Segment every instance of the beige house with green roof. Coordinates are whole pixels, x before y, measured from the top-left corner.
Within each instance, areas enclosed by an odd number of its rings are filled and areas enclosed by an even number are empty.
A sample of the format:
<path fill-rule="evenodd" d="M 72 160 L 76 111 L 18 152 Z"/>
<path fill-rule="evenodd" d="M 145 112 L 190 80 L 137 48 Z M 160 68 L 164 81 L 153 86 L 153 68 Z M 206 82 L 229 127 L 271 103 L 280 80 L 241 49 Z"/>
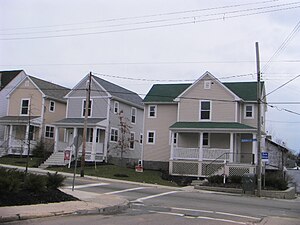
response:
<path fill-rule="evenodd" d="M 201 177 L 216 174 L 237 175 L 241 175 L 245 173 L 254 173 L 257 162 L 257 145 L 256 141 L 257 119 L 257 82 L 238 82 L 222 83 L 210 73 L 206 71 L 198 80 L 193 83 L 188 84 L 158 84 L 153 86 L 144 99 L 144 136 L 142 160 L 144 168 L 169 170 L 170 174 L 175 175 L 194 176 Z M 263 132 L 265 131 L 265 117 L 266 107 L 261 103 L 262 121 L 261 127 Z M 261 83 L 263 97 L 265 94 L 264 83 Z"/>

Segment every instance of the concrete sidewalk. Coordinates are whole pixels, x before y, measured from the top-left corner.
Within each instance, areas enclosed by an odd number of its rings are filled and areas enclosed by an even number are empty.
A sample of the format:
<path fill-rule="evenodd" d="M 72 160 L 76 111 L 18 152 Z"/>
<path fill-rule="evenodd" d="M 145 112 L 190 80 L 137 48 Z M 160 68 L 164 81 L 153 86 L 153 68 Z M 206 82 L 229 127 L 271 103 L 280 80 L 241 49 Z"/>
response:
<path fill-rule="evenodd" d="M 121 212 L 129 207 L 129 202 L 125 199 L 116 196 L 108 195 L 103 195 L 87 192 L 75 190 L 62 189 L 60 190 L 75 197 L 82 201 L 71 201 L 67 202 L 55 203 L 32 205 L 16 206 L 4 207 L 0 207 L 0 223 L 4 222 L 37 218 L 73 214 L 111 214 Z"/>
<path fill-rule="evenodd" d="M 266 217 L 259 223 L 255 223 L 255 225 L 299 225 L 300 223 L 300 219 L 298 218 L 291 218 L 275 217 Z"/>

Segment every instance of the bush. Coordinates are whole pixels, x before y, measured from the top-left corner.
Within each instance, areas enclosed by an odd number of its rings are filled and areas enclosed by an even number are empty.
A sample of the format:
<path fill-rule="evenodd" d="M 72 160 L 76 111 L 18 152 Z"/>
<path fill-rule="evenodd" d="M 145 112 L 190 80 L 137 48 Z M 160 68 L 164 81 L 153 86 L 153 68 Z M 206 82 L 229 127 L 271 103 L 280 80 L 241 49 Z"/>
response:
<path fill-rule="evenodd" d="M 38 175 L 32 174 L 27 174 L 27 177 L 25 178 L 24 185 L 24 189 L 27 190 L 37 193 L 38 192 L 42 192 L 46 191 L 46 183 L 47 181 L 45 176 Z"/>
<path fill-rule="evenodd" d="M 14 169 L 12 169 L 0 168 L 0 193 L 7 193 L 11 192 L 16 193 L 20 190 L 22 182 L 24 179 L 24 174 Z"/>
<path fill-rule="evenodd" d="M 56 172 L 57 173 L 52 174 L 48 172 L 47 175 L 47 185 L 46 183 L 47 189 L 49 189 L 53 190 L 63 186 L 63 181 L 67 178 L 61 175 Z"/>
<path fill-rule="evenodd" d="M 242 182 L 242 176 L 232 175 L 233 176 L 228 176 L 227 178 L 227 182 L 233 184 L 241 184 Z"/>
<path fill-rule="evenodd" d="M 278 173 L 267 173 L 265 176 L 265 186 L 268 188 L 280 190 L 286 190 L 288 186 L 288 182 L 282 177 L 282 174 Z M 263 182 L 263 179 L 262 180 Z"/>
<path fill-rule="evenodd" d="M 214 184 L 219 184 L 223 183 L 223 181 L 224 177 L 221 175 L 212 175 L 214 176 L 209 176 L 207 179 L 209 183 Z"/>

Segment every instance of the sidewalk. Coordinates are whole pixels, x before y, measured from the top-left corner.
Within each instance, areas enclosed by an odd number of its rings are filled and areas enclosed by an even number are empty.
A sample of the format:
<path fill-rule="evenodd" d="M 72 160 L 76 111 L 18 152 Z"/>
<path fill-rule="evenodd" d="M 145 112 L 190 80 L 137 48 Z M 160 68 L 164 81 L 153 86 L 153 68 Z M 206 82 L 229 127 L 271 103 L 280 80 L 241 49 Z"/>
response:
<path fill-rule="evenodd" d="M 254 225 L 298 225 L 300 224 L 300 220 L 297 218 L 291 218 L 275 217 L 267 217 L 263 219 L 260 223 Z"/>
<path fill-rule="evenodd" d="M 81 191 L 75 190 L 62 189 L 60 190 L 75 197 L 82 201 L 71 201 L 67 202 L 55 203 L 32 205 L 16 206 L 4 207 L 0 207 L 0 223 L 4 222 L 37 218 L 44 217 L 73 214 L 112 214 L 120 212 L 125 209 L 129 207 L 129 202 L 125 199 L 116 196 L 108 195 L 104 195 Z"/>

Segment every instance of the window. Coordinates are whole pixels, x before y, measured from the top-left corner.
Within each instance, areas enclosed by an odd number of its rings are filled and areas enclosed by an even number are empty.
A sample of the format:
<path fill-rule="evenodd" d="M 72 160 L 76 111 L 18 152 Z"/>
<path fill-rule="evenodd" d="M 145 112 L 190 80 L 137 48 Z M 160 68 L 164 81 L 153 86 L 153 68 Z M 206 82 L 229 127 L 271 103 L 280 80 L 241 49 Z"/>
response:
<path fill-rule="evenodd" d="M 25 87 L 29 87 L 29 80 L 26 80 L 25 83 Z"/>
<path fill-rule="evenodd" d="M 135 124 L 136 122 L 136 110 L 137 112 L 136 108 L 132 107 L 134 108 L 131 108 L 131 123 Z"/>
<path fill-rule="evenodd" d="M 252 119 L 253 117 L 253 105 L 245 105 L 245 118 L 249 118 Z"/>
<path fill-rule="evenodd" d="M 91 99 L 89 102 L 88 109 L 88 116 L 91 116 L 92 103 Z M 83 100 L 83 108 L 82 113 L 83 111 L 82 116 L 85 117 L 86 104 L 86 100 Z"/>
<path fill-rule="evenodd" d="M 119 113 L 119 102 L 118 101 L 114 101 L 114 113 L 117 114 Z"/>
<path fill-rule="evenodd" d="M 111 132 L 110 141 L 113 142 L 118 142 L 118 129 L 114 128 L 111 128 Z"/>
<path fill-rule="evenodd" d="M 147 134 L 147 143 L 150 144 L 155 144 L 155 132 L 153 131 L 148 131 Z"/>
<path fill-rule="evenodd" d="M 55 110 L 55 102 L 54 101 L 50 101 L 49 110 L 50 112 L 54 112 Z"/>
<path fill-rule="evenodd" d="M 201 110 L 200 115 L 200 120 L 210 120 L 211 118 L 211 102 L 209 101 L 200 101 L 200 110 L 201 108 L 200 112 Z"/>
<path fill-rule="evenodd" d="M 89 142 L 93 142 L 93 128 L 87 128 L 87 134 L 86 141 Z"/>
<path fill-rule="evenodd" d="M 139 140 L 140 144 L 143 144 L 143 135 L 144 134 L 140 133 L 140 142 Z"/>
<path fill-rule="evenodd" d="M 173 140 L 173 144 L 176 145 L 177 145 L 177 135 L 178 137 L 177 133 L 174 133 Z"/>
<path fill-rule="evenodd" d="M 129 147 L 132 151 L 134 148 L 135 138 L 135 134 L 136 133 L 132 132 L 130 134 L 130 142 Z"/>
<path fill-rule="evenodd" d="M 211 89 L 211 81 L 204 81 L 204 89 Z"/>
<path fill-rule="evenodd" d="M 96 132 L 96 143 L 100 143 L 100 134 L 101 130 L 99 129 L 97 129 Z"/>
<path fill-rule="evenodd" d="M 202 141 L 203 146 L 207 146 L 205 147 L 209 146 L 209 134 L 207 133 L 203 133 L 203 143 Z"/>
<path fill-rule="evenodd" d="M 30 100 L 28 99 L 22 99 L 21 102 L 21 115 L 27 115 L 29 114 L 29 110 Z"/>
<path fill-rule="evenodd" d="M 156 116 L 157 106 L 155 105 L 149 105 L 148 110 L 148 117 L 152 118 L 156 118 Z"/>
<path fill-rule="evenodd" d="M 54 127 L 52 126 L 46 126 L 45 131 L 45 137 L 48 138 L 54 138 Z"/>

